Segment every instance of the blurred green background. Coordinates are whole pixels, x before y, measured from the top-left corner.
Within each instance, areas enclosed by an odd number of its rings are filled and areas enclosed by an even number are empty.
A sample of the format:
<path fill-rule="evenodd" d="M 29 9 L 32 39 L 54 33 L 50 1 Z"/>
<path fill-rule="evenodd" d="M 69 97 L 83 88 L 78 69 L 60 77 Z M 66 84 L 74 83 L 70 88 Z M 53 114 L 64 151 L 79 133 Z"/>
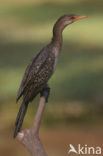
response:
<path fill-rule="evenodd" d="M 41 139 L 43 142 L 46 150 L 50 156 L 65 156 L 69 154 L 67 153 L 69 142 L 74 145 L 81 144 L 95 145 L 101 146 L 103 142 L 103 128 L 102 124 L 103 116 L 103 48 L 103 1 L 101 0 L 51 0 L 26 0 L 21 2 L 20 0 L 16 1 L 11 0 L 0 0 L 0 72 L 0 142 L 0 155 L 5 156 L 5 155 L 16 156 L 23 155 L 27 156 L 28 154 L 22 146 L 12 138 L 13 134 L 15 120 L 20 104 L 16 105 L 15 102 L 17 91 L 25 69 L 29 61 L 34 55 L 39 50 L 48 43 L 49 43 L 52 36 L 52 30 L 54 22 L 62 15 L 72 13 L 82 15 L 87 15 L 88 18 L 76 22 L 65 29 L 63 33 L 64 43 L 58 65 L 55 73 L 50 81 L 51 90 L 51 94 L 45 110 L 40 132 Z M 38 106 L 39 96 L 30 105 L 23 125 L 23 129 L 32 126 L 34 115 Z"/>

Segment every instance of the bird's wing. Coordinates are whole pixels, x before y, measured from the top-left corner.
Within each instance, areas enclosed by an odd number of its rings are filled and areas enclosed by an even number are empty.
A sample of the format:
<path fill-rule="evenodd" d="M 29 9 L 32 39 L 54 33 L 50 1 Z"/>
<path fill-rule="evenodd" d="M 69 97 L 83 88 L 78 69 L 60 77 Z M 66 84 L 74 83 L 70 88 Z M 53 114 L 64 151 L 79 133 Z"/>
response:
<path fill-rule="evenodd" d="M 19 88 L 16 101 L 18 101 L 23 94 L 23 93 L 25 89 L 25 87 L 27 87 L 29 83 L 31 83 L 33 79 L 38 72 L 41 68 L 45 62 L 48 56 L 47 50 L 43 49 L 44 50 L 39 51 L 30 62 L 27 67 L 24 74 L 23 78 L 21 82 L 21 84 Z"/>

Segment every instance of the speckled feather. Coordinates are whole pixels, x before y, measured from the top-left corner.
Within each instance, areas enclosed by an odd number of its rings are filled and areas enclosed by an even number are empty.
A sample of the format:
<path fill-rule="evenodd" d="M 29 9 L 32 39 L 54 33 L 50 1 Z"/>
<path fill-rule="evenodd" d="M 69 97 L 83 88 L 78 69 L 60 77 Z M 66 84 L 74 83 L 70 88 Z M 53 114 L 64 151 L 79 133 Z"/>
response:
<path fill-rule="evenodd" d="M 48 45 L 48 46 L 44 48 L 44 49 L 37 53 L 37 54 L 31 61 L 27 67 L 22 81 L 20 87 L 18 91 L 17 100 L 23 95 L 23 99 L 25 102 L 29 102 L 33 100 L 33 99 L 43 88 L 46 84 L 48 80 L 51 76 L 53 72 L 55 61 L 55 57 L 54 53 L 50 50 L 50 45 Z"/>

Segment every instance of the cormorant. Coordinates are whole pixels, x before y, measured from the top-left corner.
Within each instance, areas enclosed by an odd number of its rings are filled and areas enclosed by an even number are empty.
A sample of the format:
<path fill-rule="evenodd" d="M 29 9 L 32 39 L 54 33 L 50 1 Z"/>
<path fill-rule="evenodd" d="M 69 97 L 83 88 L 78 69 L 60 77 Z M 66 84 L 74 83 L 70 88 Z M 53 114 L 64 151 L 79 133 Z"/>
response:
<path fill-rule="evenodd" d="M 53 28 L 53 36 L 51 42 L 47 45 L 35 55 L 28 65 L 25 71 L 20 87 L 18 91 L 17 98 L 16 100 L 18 101 L 22 95 L 23 99 L 23 100 L 20 108 L 18 113 L 15 125 L 14 138 L 15 138 L 17 134 L 20 130 L 22 125 L 25 114 L 26 113 L 29 102 L 31 102 L 37 95 L 38 94 L 42 92 L 43 88 L 47 85 L 48 81 L 54 72 L 57 64 L 58 58 L 62 45 L 62 32 L 64 28 L 68 25 L 73 23 L 75 21 L 87 17 L 85 16 L 78 16 L 73 14 L 69 15 L 65 15 L 59 18 L 55 24 Z"/>

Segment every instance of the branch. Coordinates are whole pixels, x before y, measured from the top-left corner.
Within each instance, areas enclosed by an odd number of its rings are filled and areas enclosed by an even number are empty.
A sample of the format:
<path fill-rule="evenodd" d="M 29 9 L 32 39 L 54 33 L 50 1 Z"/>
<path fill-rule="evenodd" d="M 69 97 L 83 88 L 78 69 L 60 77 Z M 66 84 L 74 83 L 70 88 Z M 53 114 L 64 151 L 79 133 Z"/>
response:
<path fill-rule="evenodd" d="M 30 129 L 28 129 L 18 133 L 17 138 L 19 142 L 25 146 L 25 147 L 29 152 L 31 156 L 47 156 L 47 155 L 39 138 L 39 130 L 41 121 L 45 107 L 46 102 L 47 102 L 50 90 L 49 86 L 47 84 L 46 87 L 42 90 L 39 104 L 37 112 L 35 116 L 33 127 Z"/>

